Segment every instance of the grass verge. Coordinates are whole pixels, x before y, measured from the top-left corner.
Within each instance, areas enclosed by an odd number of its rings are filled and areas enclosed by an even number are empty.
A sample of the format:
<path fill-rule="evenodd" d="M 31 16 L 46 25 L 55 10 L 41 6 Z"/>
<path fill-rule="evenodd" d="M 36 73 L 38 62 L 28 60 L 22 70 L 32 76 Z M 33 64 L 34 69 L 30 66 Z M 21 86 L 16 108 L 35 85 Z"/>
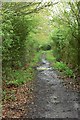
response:
<path fill-rule="evenodd" d="M 68 78 L 72 77 L 75 77 L 73 70 L 70 68 L 64 63 L 61 61 L 59 63 L 53 55 L 53 53 L 51 49 L 50 51 L 46 51 L 46 58 L 51 64 L 51 66 L 57 70 L 59 70 L 61 73 L 62 71 L 62 74 L 66 77 L 70 77 Z"/>
<path fill-rule="evenodd" d="M 37 66 L 40 59 L 41 52 L 36 52 L 34 58 L 32 58 L 31 62 L 30 62 L 27 64 L 21 69 L 13 71 L 10 72 L 10 76 L 9 80 L 7 80 L 3 81 L 3 86 L 2 97 L 3 95 L 2 99 L 5 100 L 3 99 L 10 100 L 14 100 L 15 98 L 15 91 L 13 90 L 14 86 L 16 88 L 22 85 L 23 84 L 25 84 L 30 81 L 34 80 L 36 71 L 35 71 L 34 67 Z"/>

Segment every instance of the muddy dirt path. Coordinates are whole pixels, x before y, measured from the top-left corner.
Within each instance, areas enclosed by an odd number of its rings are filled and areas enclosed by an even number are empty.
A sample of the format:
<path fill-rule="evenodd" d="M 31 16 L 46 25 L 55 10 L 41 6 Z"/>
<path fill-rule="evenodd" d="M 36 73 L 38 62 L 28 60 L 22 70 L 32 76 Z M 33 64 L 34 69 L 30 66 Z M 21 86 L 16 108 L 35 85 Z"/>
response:
<path fill-rule="evenodd" d="M 34 84 L 34 89 L 35 87 L 34 92 L 34 100 L 29 106 L 29 111 L 28 115 L 25 113 L 24 117 L 31 118 L 80 118 L 79 112 L 80 108 L 79 103 L 79 98 L 80 94 L 70 89 L 68 89 L 63 85 L 63 81 L 62 79 L 58 79 L 58 73 L 50 67 L 50 66 L 49 62 L 45 60 L 45 57 L 43 57 L 42 60 L 42 64 L 38 67 L 37 68 L 38 73 L 37 75 L 37 79 Z"/>

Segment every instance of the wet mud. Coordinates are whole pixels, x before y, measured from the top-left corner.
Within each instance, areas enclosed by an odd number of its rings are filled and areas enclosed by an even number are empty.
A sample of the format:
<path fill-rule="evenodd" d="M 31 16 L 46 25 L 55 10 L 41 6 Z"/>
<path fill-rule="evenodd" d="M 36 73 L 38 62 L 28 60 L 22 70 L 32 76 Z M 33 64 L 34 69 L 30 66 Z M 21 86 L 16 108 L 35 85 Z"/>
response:
<path fill-rule="evenodd" d="M 80 110 L 80 101 L 79 103 L 80 94 L 75 91 L 72 91 L 74 90 L 68 88 L 68 90 L 63 84 L 63 80 L 58 78 L 58 74 L 55 70 L 50 67 L 50 63 L 46 60 L 45 61 L 45 57 L 43 57 L 42 60 L 41 64 L 38 68 L 37 66 L 37 78 L 35 82 L 34 83 L 34 100 L 29 106 L 29 113 L 27 114 L 25 113 L 24 117 L 27 118 L 76 118 L 74 119 L 78 118 L 79 120 L 80 116 L 79 112 Z"/>

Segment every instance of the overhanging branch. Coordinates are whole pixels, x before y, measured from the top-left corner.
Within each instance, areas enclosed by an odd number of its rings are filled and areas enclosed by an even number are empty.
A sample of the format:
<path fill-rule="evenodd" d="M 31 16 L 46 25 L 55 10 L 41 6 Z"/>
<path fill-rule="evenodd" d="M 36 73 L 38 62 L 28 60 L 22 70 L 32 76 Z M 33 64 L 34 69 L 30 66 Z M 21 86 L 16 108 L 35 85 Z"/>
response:
<path fill-rule="evenodd" d="M 58 4 L 58 2 L 55 3 L 51 2 L 46 2 L 46 4 L 45 2 L 42 6 L 41 3 L 38 3 L 37 7 L 33 9 L 26 12 L 17 12 L 18 14 L 16 15 L 27 15 L 32 13 L 36 13 L 40 10 L 45 8 L 46 7 L 52 6 L 56 4 Z M 26 6 L 25 7 L 26 9 Z"/>

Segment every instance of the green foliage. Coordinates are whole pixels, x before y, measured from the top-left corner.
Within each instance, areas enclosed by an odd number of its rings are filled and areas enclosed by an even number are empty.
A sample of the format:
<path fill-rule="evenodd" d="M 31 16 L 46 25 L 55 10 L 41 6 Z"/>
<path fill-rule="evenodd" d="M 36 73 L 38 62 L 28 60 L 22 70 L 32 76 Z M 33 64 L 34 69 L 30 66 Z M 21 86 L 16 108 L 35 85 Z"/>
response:
<path fill-rule="evenodd" d="M 34 57 L 36 50 L 37 52 L 38 47 L 38 43 L 34 41 L 32 34 L 34 28 L 35 31 L 36 24 L 37 26 L 36 21 L 34 17 L 34 15 L 27 15 L 23 16 L 23 14 L 20 15 L 17 13 L 21 11 L 15 11 L 15 6 L 17 9 L 20 5 L 21 8 L 21 4 L 15 3 L 3 3 L 2 11 L 3 17 L 3 21 L 1 27 L 2 27 L 2 31 L 1 32 L 3 40 L 2 50 L 3 58 L 2 56 L 3 72 L 3 79 L 7 80 L 7 83 L 11 81 L 12 80 L 14 80 L 14 84 L 21 83 L 22 83 L 24 78 L 21 77 L 26 75 L 25 71 L 24 70 L 24 74 L 21 70 L 25 65 L 26 64 L 30 63 Z M 27 10 L 30 9 L 25 7 L 26 11 Z M 24 6 L 24 2 L 22 5 Z M 22 72 L 23 74 L 23 75 L 21 74 Z M 24 8 L 20 9 L 21 10 Z M 17 78 L 15 77 L 18 76 Z"/>
<path fill-rule="evenodd" d="M 75 76 L 72 70 L 68 67 L 67 66 L 64 72 L 64 74 L 65 74 L 69 77 L 75 77 Z"/>
<path fill-rule="evenodd" d="M 57 62 L 54 64 L 54 68 L 55 66 L 58 70 L 62 71 L 65 70 L 67 66 L 65 66 L 67 65 L 62 62 Z"/>
<path fill-rule="evenodd" d="M 35 55 L 35 56 L 31 62 L 31 67 L 33 68 L 37 66 L 38 66 L 39 60 L 40 62 L 41 51 L 38 51 Z"/>
<path fill-rule="evenodd" d="M 3 75 L 3 80 L 5 80 L 7 84 L 13 84 L 18 85 L 23 83 L 28 80 L 33 78 L 34 74 L 32 67 L 33 67 L 39 64 L 38 63 L 40 57 L 41 51 L 38 55 L 37 53 L 40 49 L 45 50 L 47 54 L 46 58 L 50 61 L 55 63 L 55 65 L 60 71 L 64 71 L 66 75 L 70 76 L 74 73 L 66 66 L 68 63 L 68 67 L 70 64 L 75 69 L 78 65 L 78 69 L 80 65 L 80 29 L 79 7 L 79 3 L 77 2 L 72 3 L 72 2 L 67 3 L 60 6 L 64 6 L 62 12 L 59 6 L 59 13 L 57 16 L 56 14 L 51 17 L 53 17 L 52 24 L 51 24 L 49 11 L 46 9 L 38 13 L 33 13 L 37 11 L 38 11 L 38 6 L 41 10 L 42 9 L 44 5 L 41 7 L 40 3 L 35 2 L 21 3 L 20 2 L 12 3 L 4 2 L 3 5 L 1 12 L 2 12 L 2 17 L 3 21 L 0 27 L 0 36 L 1 34 L 3 39 L 2 48 L 2 55 L 3 53 L 2 60 L 2 65 L 3 65 L 2 69 Z M 28 68 L 27 66 L 25 70 L 21 70 L 27 65 L 31 65 Z M 68 8 L 69 6 L 69 10 L 66 9 L 66 4 Z M 51 33 L 51 37 L 49 39 L 49 37 L 50 32 Z M 52 47 L 52 51 L 50 50 Z M 58 60 L 58 62 L 55 61 Z M 53 32 L 52 30 L 53 27 Z M 51 51 L 46 51 L 49 50 Z M 64 62 L 59 62 L 62 61 Z"/>
<path fill-rule="evenodd" d="M 62 62 L 55 62 L 54 64 L 54 68 L 58 69 L 59 71 L 64 73 L 64 75 L 66 75 L 68 77 L 74 77 L 74 73 L 73 72 L 67 65 Z"/>
<path fill-rule="evenodd" d="M 74 1 L 74 3 L 72 2 L 67 3 L 65 2 L 61 3 L 61 6 L 57 6 L 59 11 L 58 15 L 53 14 L 52 26 L 53 24 L 53 31 L 51 33 L 51 38 L 53 41 L 52 45 L 53 53 L 56 58 L 58 61 L 62 61 L 68 64 L 69 65 L 73 65 L 71 66 L 75 69 L 78 65 L 78 69 L 79 69 L 80 63 L 80 51 L 79 53 L 80 49 L 79 50 L 80 46 L 80 30 L 79 25 L 80 27 L 79 23 L 80 19 L 78 13 L 79 15 L 79 10 L 78 6 L 79 2 L 75 1 L 77 2 Z M 63 10 L 60 8 L 63 7 Z M 67 8 L 68 6 L 69 10 Z M 54 28 L 55 25 L 56 28 Z"/>
<path fill-rule="evenodd" d="M 46 57 L 46 58 L 51 64 L 51 66 L 57 70 L 58 70 L 68 77 L 75 77 L 73 70 L 67 66 L 68 65 L 62 62 L 58 62 L 55 57 L 54 58 L 53 51 L 51 50 L 49 51 L 45 51 Z"/>
<path fill-rule="evenodd" d="M 41 52 L 36 52 L 34 57 L 31 61 L 31 62 L 26 65 L 25 64 L 25 68 L 24 66 L 21 70 L 12 71 L 12 76 L 11 74 L 12 78 L 11 80 L 6 82 L 8 86 L 9 85 L 12 84 L 16 86 L 17 86 L 26 82 L 30 81 L 34 79 L 35 73 L 34 67 L 37 66 L 40 59 Z"/>
<path fill-rule="evenodd" d="M 52 63 L 56 61 L 56 59 L 53 55 L 53 51 L 51 50 L 45 52 L 46 55 L 46 59 L 51 62 L 52 62 Z"/>
<path fill-rule="evenodd" d="M 6 81 L 6 84 L 9 85 L 13 85 L 17 86 L 22 84 L 33 79 L 33 77 L 34 73 L 32 68 L 28 68 L 27 70 L 18 70 L 12 73 L 13 81 L 12 79 L 8 81 Z"/>
<path fill-rule="evenodd" d="M 38 65 L 39 60 L 40 56 L 41 53 L 35 53 L 35 56 L 31 62 L 26 65 L 25 64 L 25 68 L 24 66 L 23 68 L 19 70 L 11 71 L 10 75 L 9 75 L 11 80 L 6 81 L 6 84 L 7 86 L 10 85 L 18 86 L 26 82 L 30 81 L 34 79 L 35 73 L 34 67 L 37 65 Z"/>
<path fill-rule="evenodd" d="M 33 58 L 30 62 L 29 64 L 29 62 L 22 68 L 18 70 L 13 70 L 15 71 L 10 70 L 8 78 L 5 82 L 6 86 L 11 88 L 12 86 L 17 87 L 25 83 L 35 79 L 35 72 L 36 72 L 34 68 L 36 66 L 37 66 L 40 59 L 41 52 L 35 52 L 35 54 Z M 15 90 L 9 91 L 4 89 L 2 92 L 2 98 L 3 100 L 14 101 L 15 99 Z"/>

